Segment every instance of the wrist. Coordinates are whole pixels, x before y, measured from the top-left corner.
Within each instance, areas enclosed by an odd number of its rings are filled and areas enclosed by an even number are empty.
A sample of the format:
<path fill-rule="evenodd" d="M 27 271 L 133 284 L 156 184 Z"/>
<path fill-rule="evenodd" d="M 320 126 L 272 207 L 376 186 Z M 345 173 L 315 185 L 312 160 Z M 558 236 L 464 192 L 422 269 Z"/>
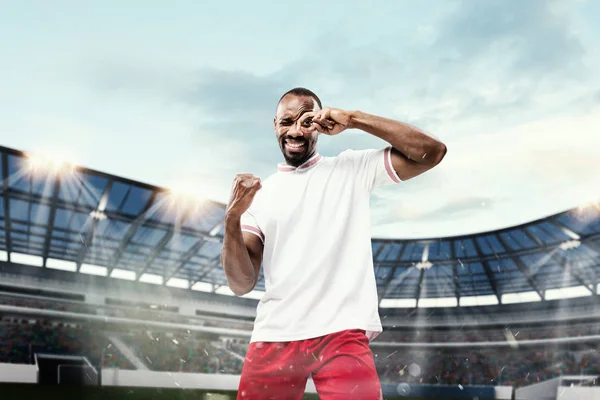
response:
<path fill-rule="evenodd" d="M 364 117 L 363 119 L 364 114 L 363 112 L 356 110 L 348 112 L 349 116 L 349 124 L 348 128 L 351 129 L 360 129 L 363 125 Z"/>
<path fill-rule="evenodd" d="M 238 214 L 230 211 L 225 214 L 224 222 L 226 226 L 236 227 L 241 225 L 241 214 Z"/>

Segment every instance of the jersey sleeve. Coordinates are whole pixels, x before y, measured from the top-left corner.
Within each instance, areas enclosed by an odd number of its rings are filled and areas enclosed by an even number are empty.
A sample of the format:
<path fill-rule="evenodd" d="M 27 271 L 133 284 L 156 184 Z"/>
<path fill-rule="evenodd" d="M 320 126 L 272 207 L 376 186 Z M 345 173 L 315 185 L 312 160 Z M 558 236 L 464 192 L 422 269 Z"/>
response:
<path fill-rule="evenodd" d="M 348 155 L 352 158 L 352 163 L 356 177 L 362 181 L 369 192 L 380 187 L 395 184 L 403 182 L 398 176 L 391 163 L 391 154 L 392 146 L 385 147 L 387 148 L 350 151 Z"/>
<path fill-rule="evenodd" d="M 254 209 L 253 211 L 252 207 L 244 213 L 241 218 L 241 230 L 244 232 L 248 232 L 253 234 L 259 237 L 264 245 L 264 234 L 257 222 L 254 213 Z"/>

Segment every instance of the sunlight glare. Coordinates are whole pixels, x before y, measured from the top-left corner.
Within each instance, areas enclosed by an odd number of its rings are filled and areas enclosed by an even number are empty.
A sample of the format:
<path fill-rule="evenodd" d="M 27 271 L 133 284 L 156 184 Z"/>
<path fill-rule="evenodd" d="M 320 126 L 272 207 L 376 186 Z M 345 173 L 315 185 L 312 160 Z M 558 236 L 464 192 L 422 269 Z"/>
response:
<path fill-rule="evenodd" d="M 26 155 L 26 168 L 28 172 L 36 174 L 71 174 L 75 172 L 76 168 L 75 164 L 69 161 L 67 157 L 56 155 L 52 155 L 40 153 L 30 153 Z"/>

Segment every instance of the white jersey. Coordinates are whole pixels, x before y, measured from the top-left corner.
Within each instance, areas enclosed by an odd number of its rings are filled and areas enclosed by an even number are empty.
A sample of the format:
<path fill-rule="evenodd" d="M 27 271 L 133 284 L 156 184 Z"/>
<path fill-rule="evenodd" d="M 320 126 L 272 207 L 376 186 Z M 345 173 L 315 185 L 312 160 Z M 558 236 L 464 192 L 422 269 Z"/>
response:
<path fill-rule="evenodd" d="M 265 293 L 259 302 L 251 342 L 282 342 L 309 339 L 348 329 L 364 329 L 371 341 L 383 330 L 378 311 L 378 297 L 373 264 L 370 228 L 370 193 L 377 187 L 401 182 L 391 164 L 391 147 L 376 150 L 344 151 L 336 157 L 323 157 L 318 154 L 297 168 L 281 163 L 277 172 L 262 182 L 262 186 L 249 209 L 242 217 L 242 230 L 253 233 L 260 237 L 264 245 L 263 263 L 265 282 Z"/>

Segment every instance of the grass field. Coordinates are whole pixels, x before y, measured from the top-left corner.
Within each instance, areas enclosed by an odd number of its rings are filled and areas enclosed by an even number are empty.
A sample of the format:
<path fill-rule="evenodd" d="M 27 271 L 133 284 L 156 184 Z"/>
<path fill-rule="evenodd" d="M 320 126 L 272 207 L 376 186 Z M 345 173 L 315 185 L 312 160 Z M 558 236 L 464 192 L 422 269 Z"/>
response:
<path fill-rule="evenodd" d="M 178 389 L 143 388 L 111 387 L 94 387 L 76 388 L 60 386 L 47 386 L 31 384 L 0 383 L 0 399 L 5 400 L 111 400 L 115 399 L 140 400 L 236 400 L 236 392 L 225 392 L 200 390 Z M 398 397 L 396 398 L 386 397 L 385 400 L 436 400 L 431 398 Z M 303 400 L 319 400 L 318 395 L 306 395 Z"/>

